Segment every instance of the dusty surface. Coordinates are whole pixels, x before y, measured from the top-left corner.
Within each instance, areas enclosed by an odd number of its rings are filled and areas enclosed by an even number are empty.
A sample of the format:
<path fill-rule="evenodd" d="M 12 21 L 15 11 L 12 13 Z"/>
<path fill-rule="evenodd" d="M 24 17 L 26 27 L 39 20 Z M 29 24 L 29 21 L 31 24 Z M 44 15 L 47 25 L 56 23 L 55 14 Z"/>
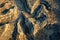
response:
<path fill-rule="evenodd" d="M 4 1 L 0 0 L 0 40 L 60 40 L 60 0 L 2 0 Z"/>

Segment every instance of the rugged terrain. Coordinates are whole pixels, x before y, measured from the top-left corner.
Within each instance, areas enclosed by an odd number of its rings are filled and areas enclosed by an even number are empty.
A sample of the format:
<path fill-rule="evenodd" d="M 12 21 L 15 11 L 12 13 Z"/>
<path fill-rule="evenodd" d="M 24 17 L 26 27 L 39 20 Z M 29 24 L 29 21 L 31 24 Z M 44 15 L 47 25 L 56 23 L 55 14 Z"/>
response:
<path fill-rule="evenodd" d="M 60 0 L 0 0 L 0 40 L 60 40 Z"/>

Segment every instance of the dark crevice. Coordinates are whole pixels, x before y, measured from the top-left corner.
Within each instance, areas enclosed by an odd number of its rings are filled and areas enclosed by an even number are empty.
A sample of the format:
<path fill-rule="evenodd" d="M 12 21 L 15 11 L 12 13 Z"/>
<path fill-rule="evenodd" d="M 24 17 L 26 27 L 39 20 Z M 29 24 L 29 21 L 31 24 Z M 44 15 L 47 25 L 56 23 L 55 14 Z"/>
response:
<path fill-rule="evenodd" d="M 5 23 L 0 23 L 0 26 L 3 26 L 4 24 Z"/>
<path fill-rule="evenodd" d="M 35 19 L 39 14 L 39 11 L 40 13 L 42 9 L 42 5 L 39 5 L 34 11 L 32 15 Z"/>
<path fill-rule="evenodd" d="M 21 18 L 22 16 L 21 23 L 21 27 L 23 30 L 23 31 L 25 34 L 29 32 L 29 30 L 25 23 L 25 18 L 22 14 Z"/>
<path fill-rule="evenodd" d="M 31 36 L 32 32 L 32 28 L 33 28 L 30 24 L 29 26 L 29 22 L 27 25 L 25 21 L 26 19 L 24 15 L 21 16 L 22 20 L 21 18 L 21 24 L 20 24 L 22 29 L 24 33 L 27 37 L 28 40 L 33 40 L 34 39 L 32 34 Z M 31 28 L 30 29 L 30 27 L 31 27 Z"/>
<path fill-rule="evenodd" d="M 9 10 L 14 8 L 14 6 L 12 6 L 8 9 L 6 9 L 1 13 L 4 14 L 5 14 L 9 12 Z"/>
<path fill-rule="evenodd" d="M 2 14 L 4 14 L 8 13 L 9 9 L 7 9 L 3 11 Z"/>
<path fill-rule="evenodd" d="M 51 10 L 51 4 L 50 4 L 46 1 L 42 1 L 41 4 L 46 6 L 46 8 L 47 10 Z"/>
<path fill-rule="evenodd" d="M 5 2 L 5 3 L 0 4 L 0 8 L 1 8 L 7 3 L 9 2 Z"/>
<path fill-rule="evenodd" d="M 1 5 L 0 3 L 0 8 L 2 8 L 5 4 L 6 3 L 2 3 Z"/>
<path fill-rule="evenodd" d="M 26 0 L 20 0 L 21 2 L 22 3 L 23 3 L 24 10 L 29 13 L 30 13 L 30 9 L 28 4 Z"/>
<path fill-rule="evenodd" d="M 29 30 L 29 34 L 32 34 L 34 31 L 34 27 L 32 26 L 34 26 L 26 17 L 25 19 L 25 23 Z"/>
<path fill-rule="evenodd" d="M 9 23 L 10 22 L 6 22 L 4 23 L 0 23 L 0 26 L 2 26 Z"/>
<path fill-rule="evenodd" d="M 32 15 L 35 19 L 36 18 L 42 10 L 43 8 L 42 4 L 43 5 L 47 6 L 46 7 L 46 9 L 51 10 L 51 6 L 48 2 L 43 0 L 42 2 L 41 0 L 41 5 L 38 6 L 34 11 Z"/>
<path fill-rule="evenodd" d="M 44 13 L 41 13 L 41 16 L 35 19 L 37 20 L 37 21 L 41 23 L 45 21 L 44 20 L 48 19 L 47 18 L 46 14 L 45 16 Z"/>
<path fill-rule="evenodd" d="M 20 15 L 19 16 L 17 19 L 16 21 L 15 19 L 15 22 L 14 27 L 15 27 L 13 32 L 12 35 L 12 39 L 15 40 L 17 39 L 18 31 L 18 25 L 17 25 Z"/>
<path fill-rule="evenodd" d="M 21 4 L 23 8 L 22 7 L 23 11 L 24 11 L 28 12 L 29 14 L 31 10 L 32 9 L 30 9 L 28 4 L 27 1 L 27 0 L 15 0 L 15 3 L 16 1 L 18 8 L 19 6 L 19 9 Z M 17 3 L 17 1 L 19 1 L 20 4 Z"/>
<path fill-rule="evenodd" d="M 15 7 L 13 6 L 12 6 L 8 9 L 13 9 Z"/>
<path fill-rule="evenodd" d="M 16 40 L 18 32 L 17 28 L 17 24 L 16 22 L 14 26 L 15 26 L 12 36 L 12 39 L 15 40 Z"/>

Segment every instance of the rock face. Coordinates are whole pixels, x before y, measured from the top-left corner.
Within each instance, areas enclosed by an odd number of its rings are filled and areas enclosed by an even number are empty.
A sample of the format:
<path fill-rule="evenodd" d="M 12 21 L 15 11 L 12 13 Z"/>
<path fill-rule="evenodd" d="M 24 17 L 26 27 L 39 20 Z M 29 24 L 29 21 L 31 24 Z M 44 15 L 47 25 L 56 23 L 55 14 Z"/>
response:
<path fill-rule="evenodd" d="M 60 40 L 60 0 L 0 0 L 0 40 Z"/>

